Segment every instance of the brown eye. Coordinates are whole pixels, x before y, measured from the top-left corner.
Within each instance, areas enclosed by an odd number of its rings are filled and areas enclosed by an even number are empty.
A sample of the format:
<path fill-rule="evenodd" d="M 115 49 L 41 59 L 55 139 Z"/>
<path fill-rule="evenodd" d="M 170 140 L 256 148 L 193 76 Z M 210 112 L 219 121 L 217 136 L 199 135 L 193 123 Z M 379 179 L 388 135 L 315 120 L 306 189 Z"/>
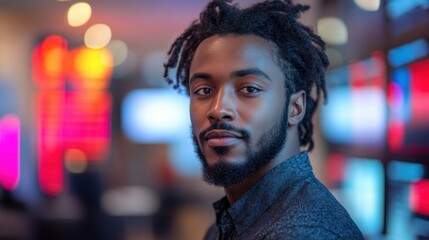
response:
<path fill-rule="evenodd" d="M 247 86 L 249 87 L 244 87 L 238 91 L 241 93 L 249 94 L 253 94 L 256 93 L 260 91 L 261 90 L 255 87 Z"/>
<path fill-rule="evenodd" d="M 196 96 L 197 95 L 203 96 L 208 95 L 213 93 L 213 90 L 210 88 L 201 88 L 196 91 L 195 92 Z"/>

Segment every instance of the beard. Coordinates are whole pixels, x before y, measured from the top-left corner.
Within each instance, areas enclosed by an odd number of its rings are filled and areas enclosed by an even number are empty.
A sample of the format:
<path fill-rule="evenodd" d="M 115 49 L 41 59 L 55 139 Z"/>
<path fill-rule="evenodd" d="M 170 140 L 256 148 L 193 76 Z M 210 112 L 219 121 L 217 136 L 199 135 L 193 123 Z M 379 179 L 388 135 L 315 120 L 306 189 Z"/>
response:
<path fill-rule="evenodd" d="M 204 180 L 208 183 L 217 186 L 227 187 L 242 181 L 270 163 L 275 158 L 285 145 L 287 137 L 288 111 L 288 102 L 287 100 L 281 119 L 270 129 L 263 133 L 261 137 L 257 141 L 257 146 L 259 146 L 258 150 L 253 150 L 249 140 L 251 136 L 249 132 L 243 129 L 238 129 L 230 125 L 223 122 L 214 124 L 204 131 L 200 133 L 199 138 L 200 142 L 203 143 L 205 133 L 214 129 L 221 129 L 233 131 L 241 133 L 246 146 L 246 150 L 245 161 L 242 163 L 229 163 L 222 159 L 229 152 L 230 148 L 228 147 L 217 147 L 211 148 L 221 160 L 214 165 L 210 166 L 198 144 L 198 140 L 192 130 L 192 137 L 194 144 L 194 149 L 202 164 L 203 176 Z"/>

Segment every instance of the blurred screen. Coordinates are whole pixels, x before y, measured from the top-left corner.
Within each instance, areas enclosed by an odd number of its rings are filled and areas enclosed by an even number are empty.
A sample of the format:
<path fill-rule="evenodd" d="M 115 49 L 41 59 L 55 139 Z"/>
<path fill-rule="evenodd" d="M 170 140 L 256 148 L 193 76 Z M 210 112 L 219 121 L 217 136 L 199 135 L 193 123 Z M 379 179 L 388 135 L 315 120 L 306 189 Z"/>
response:
<path fill-rule="evenodd" d="M 412 201 L 415 200 L 415 195 L 411 189 L 416 189 L 415 184 L 421 182 L 426 170 L 424 165 L 420 164 L 394 160 L 387 165 L 387 190 L 388 194 L 387 209 L 387 216 L 389 220 L 386 225 L 387 236 L 390 238 L 403 239 L 428 239 L 429 234 L 425 233 L 429 224 L 427 220 L 427 216 L 420 215 L 413 210 Z M 419 197 L 419 203 L 414 205 L 414 208 L 420 208 L 425 205 L 428 206 L 429 196 L 427 193 L 425 196 L 421 195 Z M 424 191 L 429 192 L 429 188 L 423 184 L 417 187 L 417 191 Z"/>
<path fill-rule="evenodd" d="M 373 159 L 354 158 L 347 156 L 335 154 L 329 158 L 328 167 L 328 177 L 331 182 L 331 188 L 334 194 L 346 209 L 352 218 L 356 223 L 364 235 L 374 237 L 381 236 L 384 223 L 384 169 L 382 164 L 379 160 Z M 339 172 L 343 173 L 339 177 Z"/>
<path fill-rule="evenodd" d="M 393 68 L 388 88 L 389 112 L 388 135 L 388 144 L 391 151 L 396 152 L 405 152 L 413 154 L 429 153 L 429 81 L 427 81 L 429 77 L 429 60 L 425 59 L 428 54 L 428 45 L 426 39 L 420 39 L 393 49 L 389 51 L 389 63 Z"/>
<path fill-rule="evenodd" d="M 385 65 L 383 57 L 380 53 L 374 53 L 371 58 L 361 61 L 356 62 L 350 65 L 332 70 L 327 74 L 328 92 L 329 104 L 321 108 L 321 125 L 323 133 L 329 142 L 336 144 L 358 145 L 378 147 L 383 146 L 385 140 L 386 122 L 386 118 L 387 114 L 386 109 L 385 84 Z"/>
<path fill-rule="evenodd" d="M 176 141 L 180 141 L 189 136 L 190 129 L 189 108 L 189 97 L 179 94 L 171 89 L 138 89 L 130 92 L 124 99 L 122 103 L 122 127 L 127 137 L 132 141 L 136 143 L 167 143 Z"/>

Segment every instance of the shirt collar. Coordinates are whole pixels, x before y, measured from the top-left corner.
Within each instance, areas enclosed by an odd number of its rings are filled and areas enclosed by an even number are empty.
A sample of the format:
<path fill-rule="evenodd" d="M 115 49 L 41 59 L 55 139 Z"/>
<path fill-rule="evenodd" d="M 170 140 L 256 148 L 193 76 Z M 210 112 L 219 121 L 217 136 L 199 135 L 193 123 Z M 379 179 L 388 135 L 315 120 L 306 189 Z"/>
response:
<path fill-rule="evenodd" d="M 264 176 L 260 179 L 241 197 L 234 204 L 230 206 L 226 197 L 224 197 L 213 204 L 216 214 L 217 224 L 219 224 L 221 217 L 225 214 L 229 215 L 227 217 L 232 219 L 237 234 L 241 233 L 253 224 L 273 203 L 281 194 L 294 185 L 303 177 L 308 175 L 312 170 L 307 153 L 303 152 L 283 162 L 271 170 Z"/>

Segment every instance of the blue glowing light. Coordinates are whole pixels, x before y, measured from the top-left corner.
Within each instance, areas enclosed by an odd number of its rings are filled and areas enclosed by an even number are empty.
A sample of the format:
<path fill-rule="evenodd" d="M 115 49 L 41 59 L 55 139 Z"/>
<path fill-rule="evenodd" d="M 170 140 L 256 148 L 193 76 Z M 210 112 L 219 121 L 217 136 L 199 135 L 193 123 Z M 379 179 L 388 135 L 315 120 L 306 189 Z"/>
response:
<path fill-rule="evenodd" d="M 376 160 L 368 159 L 350 158 L 347 162 L 346 166 L 344 186 L 343 190 L 344 198 L 344 205 L 358 226 L 366 236 L 375 236 L 381 233 L 383 224 L 384 186 L 384 170 L 381 162 Z"/>
<path fill-rule="evenodd" d="M 424 39 L 419 39 L 414 41 L 393 49 L 391 49 L 388 53 L 388 60 L 389 64 L 393 67 L 398 67 L 407 64 L 424 57 L 429 54 L 428 42 Z"/>
<path fill-rule="evenodd" d="M 429 1 L 427 0 L 388 0 L 386 7 L 387 11 L 388 14 L 391 19 L 396 19 L 408 13 L 417 8 L 428 9 L 429 7 Z"/>
<path fill-rule="evenodd" d="M 196 177 L 201 177 L 201 164 L 196 155 L 191 137 L 189 137 L 182 139 L 184 140 L 172 144 L 170 150 L 170 158 L 171 164 L 174 168 L 176 172 L 182 176 L 191 178 Z"/>
<path fill-rule="evenodd" d="M 330 101 L 328 105 L 322 107 L 321 120 L 322 130 L 329 141 L 339 144 L 348 144 L 373 145 L 382 144 L 386 130 L 386 116 L 387 118 L 386 104 L 384 92 L 378 88 L 366 88 L 354 90 L 347 86 L 343 86 L 330 89 L 329 96 Z"/>
<path fill-rule="evenodd" d="M 189 136 L 190 127 L 189 110 L 189 99 L 186 95 L 181 95 L 171 89 L 139 89 L 131 92 L 125 97 L 122 106 L 122 127 L 126 136 L 132 141 L 138 143 L 168 143 L 176 141 L 180 141 Z"/>
<path fill-rule="evenodd" d="M 408 122 L 411 117 L 411 111 L 410 88 L 410 71 L 405 68 L 400 68 L 392 72 L 392 83 L 399 88 L 393 90 L 391 98 L 392 104 L 391 103 L 390 115 L 396 119 L 400 120 L 403 122 Z"/>
<path fill-rule="evenodd" d="M 387 176 L 390 180 L 395 181 L 411 182 L 414 181 L 418 180 L 422 178 L 424 174 L 424 167 L 422 164 L 405 162 L 397 161 L 392 161 L 388 166 L 387 172 Z"/>

